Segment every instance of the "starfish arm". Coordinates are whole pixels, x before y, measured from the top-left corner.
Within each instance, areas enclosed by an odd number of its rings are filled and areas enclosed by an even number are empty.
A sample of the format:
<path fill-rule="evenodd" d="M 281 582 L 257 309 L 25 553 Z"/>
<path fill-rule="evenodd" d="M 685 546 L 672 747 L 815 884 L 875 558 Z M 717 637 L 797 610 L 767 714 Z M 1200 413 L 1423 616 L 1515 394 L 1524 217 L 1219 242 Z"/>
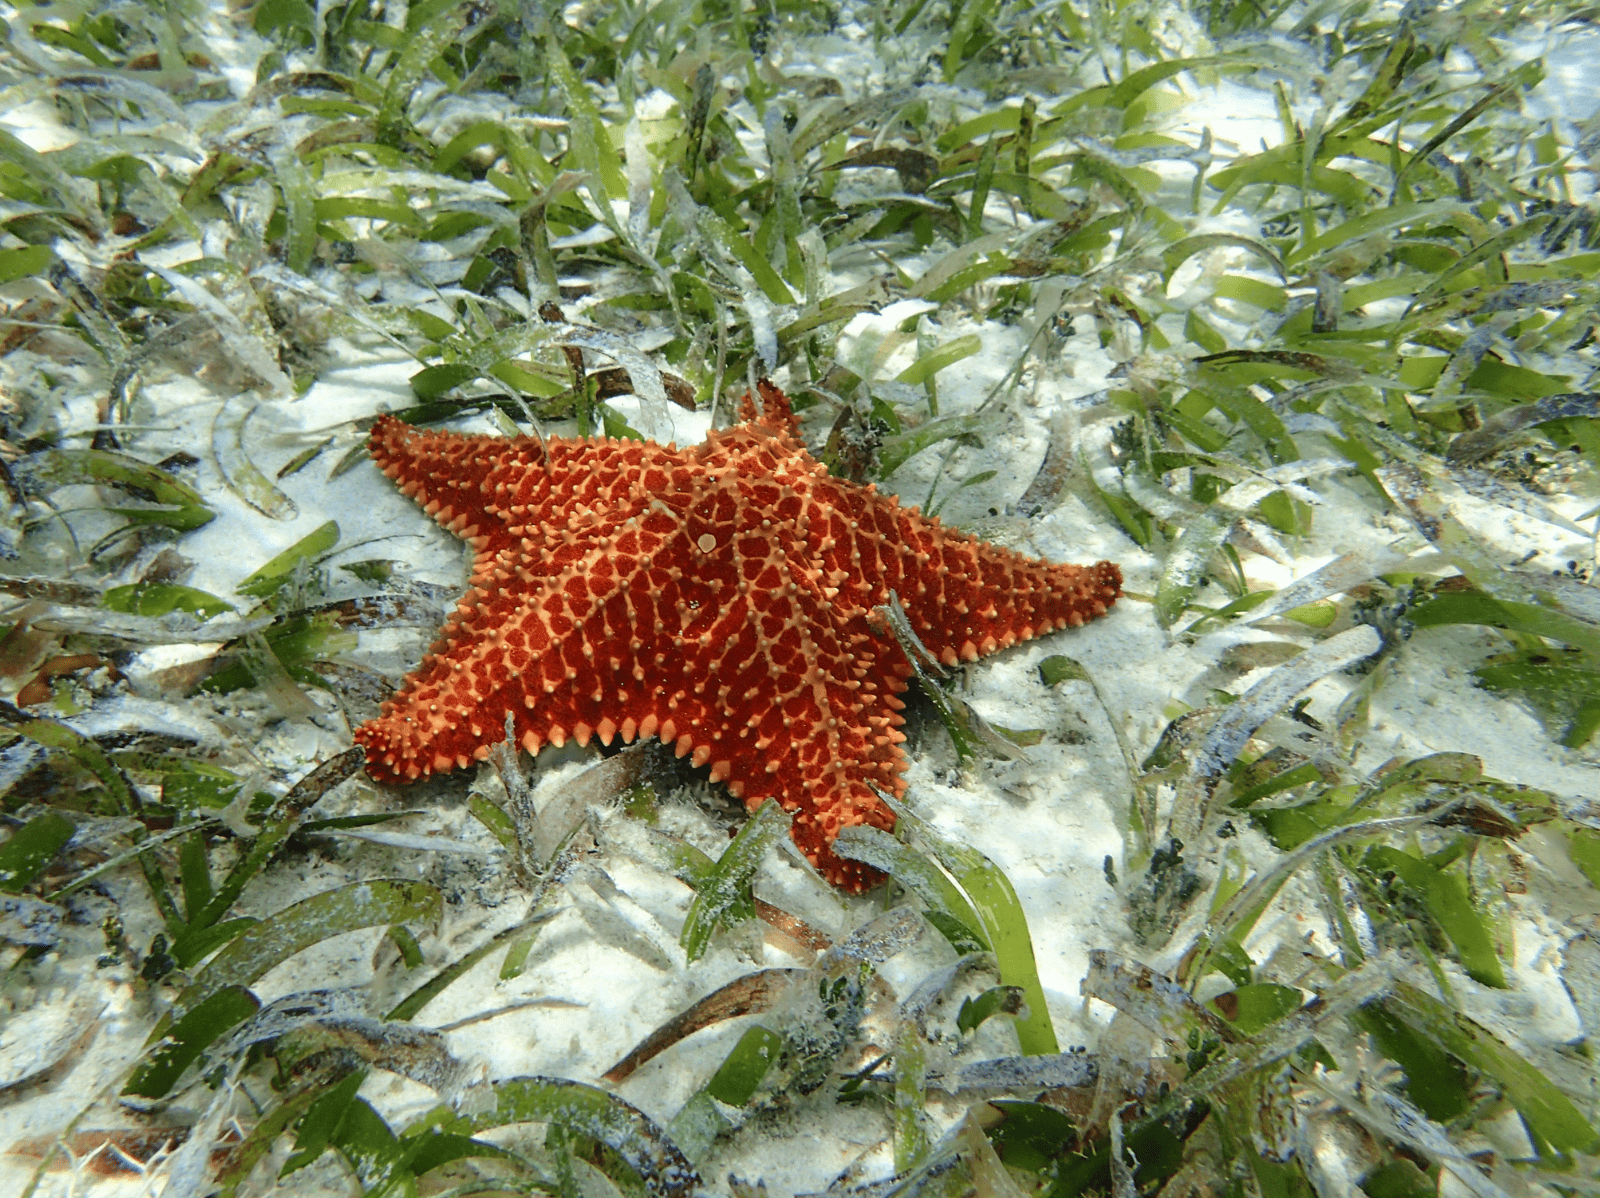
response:
<path fill-rule="evenodd" d="M 792 550 L 787 554 L 764 547 L 735 571 L 762 584 L 745 589 L 749 601 L 710 611 L 700 636 L 684 638 L 687 675 L 714 680 L 715 686 L 693 687 L 679 716 L 679 752 L 690 751 L 696 764 L 710 762 L 713 780 L 721 780 L 753 810 L 771 797 L 794 815 L 792 834 L 797 846 L 828 881 L 856 892 L 882 881 L 877 871 L 837 856 L 830 847 L 841 828 L 865 823 L 891 830 L 896 819 L 875 791 L 897 796 L 904 792 L 901 699 L 910 671 L 898 647 L 868 630 L 865 609 L 842 606 L 818 584 L 818 572 L 788 538 L 774 538 Z"/>
<path fill-rule="evenodd" d="M 882 880 L 875 872 L 833 854 L 830 846 L 840 827 L 861 823 L 891 828 L 895 819 L 872 789 L 903 793 L 899 698 L 911 670 L 894 647 L 868 631 L 864 609 L 838 603 L 807 541 L 806 479 L 777 483 L 794 473 L 762 458 L 800 452 L 780 444 L 741 445 L 731 434 L 708 443 L 702 470 L 682 505 L 682 536 L 662 548 L 651 584 L 655 621 L 632 621 L 631 628 L 654 627 L 633 662 L 633 684 L 607 704 L 622 721 L 621 735 L 657 735 L 754 808 L 771 797 L 795 814 L 793 836 L 804 854 L 834 883 L 859 891 Z"/>
<path fill-rule="evenodd" d="M 494 586 L 506 572 L 504 560 L 485 562 L 481 554 L 473 576 L 478 585 L 468 592 L 431 649 L 396 694 L 382 705 L 379 716 L 356 729 L 354 739 L 366 749 L 368 773 L 382 782 L 403 783 L 462 767 L 487 756 L 491 747 L 503 739 L 505 713 L 521 695 L 520 668 L 530 661 L 523 629 L 536 606 Z"/>
<path fill-rule="evenodd" d="M 787 395 L 767 379 L 760 379 L 756 388 L 760 398 L 759 404 L 754 395 L 747 392 L 740 404 L 740 420 L 748 425 L 765 426 L 766 431 L 782 435 L 797 449 L 801 446 L 799 424 Z"/>
<path fill-rule="evenodd" d="M 864 606 L 880 605 L 894 590 L 924 646 L 947 665 L 968 661 L 1056 629 L 1079 625 L 1105 614 L 1121 593 L 1121 571 L 1114 563 L 1103 561 L 1087 567 L 1049 563 L 980 540 L 944 526 L 913 508 L 902 508 L 894 498 L 829 479 L 818 482 L 819 509 L 827 514 L 818 535 L 824 567 L 848 586 L 860 587 Z"/>
<path fill-rule="evenodd" d="M 1104 560 L 1089 566 L 1054 564 L 1012 553 L 980 541 L 945 541 L 942 557 L 949 570 L 941 593 L 931 605 L 926 600 L 904 604 L 911 624 L 928 649 L 947 665 L 974 661 L 982 656 L 1058 629 L 1079 626 L 1106 613 L 1121 593 L 1121 571 L 1115 564 Z"/>
<path fill-rule="evenodd" d="M 686 451 L 630 439 L 599 438 L 583 441 L 474 435 L 418 429 L 388 416 L 379 416 L 373 427 L 369 447 L 374 463 L 435 520 L 485 554 L 513 548 L 536 555 L 549 549 L 557 566 L 571 562 L 593 540 L 638 513 L 676 476 L 680 487 L 693 470 Z"/>
<path fill-rule="evenodd" d="M 542 460 L 543 449 L 533 438 L 499 438 L 420 429 L 385 414 L 374 422 L 368 448 L 375 465 L 441 525 L 481 551 L 492 538 L 504 543 L 504 523 L 492 508 L 492 474 Z"/>

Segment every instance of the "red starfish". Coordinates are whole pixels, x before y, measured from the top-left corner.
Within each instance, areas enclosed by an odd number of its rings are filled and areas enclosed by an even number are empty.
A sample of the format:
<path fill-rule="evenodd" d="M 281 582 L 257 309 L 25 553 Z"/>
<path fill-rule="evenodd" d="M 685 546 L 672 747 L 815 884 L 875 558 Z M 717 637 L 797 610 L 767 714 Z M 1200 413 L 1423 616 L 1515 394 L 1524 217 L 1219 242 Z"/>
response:
<path fill-rule="evenodd" d="M 503 737 L 508 710 L 523 748 L 658 736 L 754 808 L 771 796 L 794 814 L 793 840 L 829 882 L 858 891 L 882 880 L 874 871 L 830 849 L 840 828 L 864 823 L 891 830 L 896 818 L 873 790 L 903 794 L 902 701 L 912 670 L 896 640 L 873 630 L 867 616 L 895 591 L 924 645 L 950 665 L 1104 614 L 1120 593 L 1121 571 L 1110 561 L 1086 567 L 1047 564 L 948 529 L 875 489 L 832 478 L 801 444 L 786 395 L 763 379 L 761 414 L 747 395 L 740 424 L 684 449 L 631 440 L 472 436 L 418 430 L 385 415 L 374 424 L 369 450 L 382 471 L 476 552 L 469 590 L 431 651 L 376 718 L 355 731 L 375 780 L 401 783 L 482 760 Z"/>

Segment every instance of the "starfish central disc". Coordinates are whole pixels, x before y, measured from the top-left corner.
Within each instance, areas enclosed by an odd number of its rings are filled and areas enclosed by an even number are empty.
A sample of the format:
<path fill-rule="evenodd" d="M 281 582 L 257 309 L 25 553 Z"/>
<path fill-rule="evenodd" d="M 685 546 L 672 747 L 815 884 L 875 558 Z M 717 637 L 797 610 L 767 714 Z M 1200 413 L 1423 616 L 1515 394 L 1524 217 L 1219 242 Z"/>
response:
<path fill-rule="evenodd" d="M 875 489 L 832 478 L 802 446 L 786 396 L 763 380 L 760 412 L 747 396 L 741 423 L 684 449 L 633 440 L 493 437 L 421 431 L 385 415 L 374 424 L 369 448 L 377 465 L 432 516 L 476 551 L 469 588 L 432 649 L 378 716 L 355 731 L 375 780 L 402 783 L 469 765 L 504 739 L 507 714 L 523 748 L 657 736 L 755 808 L 771 797 L 793 814 L 793 840 L 831 883 L 859 891 L 882 879 L 874 870 L 831 851 L 839 829 L 861 823 L 892 830 L 895 817 L 875 791 L 898 797 L 905 790 L 901 698 L 912 672 L 896 639 L 873 631 L 868 613 L 896 592 L 917 635 L 938 658 L 952 665 L 1103 614 L 1121 593 L 1121 571 L 1109 561 L 1086 567 L 1048 564 L 950 530 Z"/>

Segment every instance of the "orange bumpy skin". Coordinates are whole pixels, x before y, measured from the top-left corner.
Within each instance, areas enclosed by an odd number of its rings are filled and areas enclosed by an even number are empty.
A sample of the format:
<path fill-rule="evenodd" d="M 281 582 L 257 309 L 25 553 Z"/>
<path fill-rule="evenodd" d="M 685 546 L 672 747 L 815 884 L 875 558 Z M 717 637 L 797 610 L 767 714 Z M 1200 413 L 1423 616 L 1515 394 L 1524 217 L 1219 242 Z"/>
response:
<path fill-rule="evenodd" d="M 371 430 L 370 455 L 399 488 L 476 551 L 469 589 L 428 655 L 376 717 L 355 731 L 375 780 L 400 783 L 467 766 L 503 739 L 508 711 L 523 748 L 655 736 L 709 770 L 752 810 L 771 797 L 792 813 L 794 842 L 829 882 L 857 892 L 882 881 L 879 873 L 831 851 L 840 828 L 863 823 L 890 830 L 896 821 L 873 787 L 897 797 L 905 791 L 901 698 L 912 672 L 896 639 L 873 630 L 868 613 L 895 592 L 927 649 L 951 665 L 1105 614 L 1121 592 L 1116 564 L 1057 565 L 1026 557 L 947 528 L 867 486 L 834 479 L 802 446 L 786 395 L 763 380 L 760 412 L 747 396 L 740 423 L 685 449 L 632 440 L 503 438 L 422 431 L 383 415 Z"/>

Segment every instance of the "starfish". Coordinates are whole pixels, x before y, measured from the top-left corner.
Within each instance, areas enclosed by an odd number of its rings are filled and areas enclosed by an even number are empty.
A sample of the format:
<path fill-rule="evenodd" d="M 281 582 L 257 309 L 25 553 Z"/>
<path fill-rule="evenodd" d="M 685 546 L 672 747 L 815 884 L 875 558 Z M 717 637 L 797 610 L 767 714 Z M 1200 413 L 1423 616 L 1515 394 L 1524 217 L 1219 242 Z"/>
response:
<path fill-rule="evenodd" d="M 952 530 L 875 488 L 833 478 L 804 447 L 786 395 L 762 379 L 760 411 L 747 394 L 738 424 L 687 447 L 609 438 L 506 438 L 423 431 L 383 415 L 371 429 L 370 455 L 399 488 L 476 551 L 469 588 L 433 648 L 376 717 L 355 731 L 373 779 L 398 784 L 467 766 L 504 740 L 508 712 L 522 748 L 658 737 L 754 809 L 771 797 L 791 813 L 795 844 L 830 882 L 857 892 L 882 881 L 879 873 L 831 850 L 840 828 L 864 823 L 891 831 L 896 817 L 878 794 L 905 793 L 901 697 L 914 672 L 897 640 L 876 630 L 871 611 L 896 593 L 916 634 L 934 655 L 950 666 L 1104 614 L 1121 592 L 1121 570 L 1109 561 L 1086 567 L 1045 563 Z"/>

